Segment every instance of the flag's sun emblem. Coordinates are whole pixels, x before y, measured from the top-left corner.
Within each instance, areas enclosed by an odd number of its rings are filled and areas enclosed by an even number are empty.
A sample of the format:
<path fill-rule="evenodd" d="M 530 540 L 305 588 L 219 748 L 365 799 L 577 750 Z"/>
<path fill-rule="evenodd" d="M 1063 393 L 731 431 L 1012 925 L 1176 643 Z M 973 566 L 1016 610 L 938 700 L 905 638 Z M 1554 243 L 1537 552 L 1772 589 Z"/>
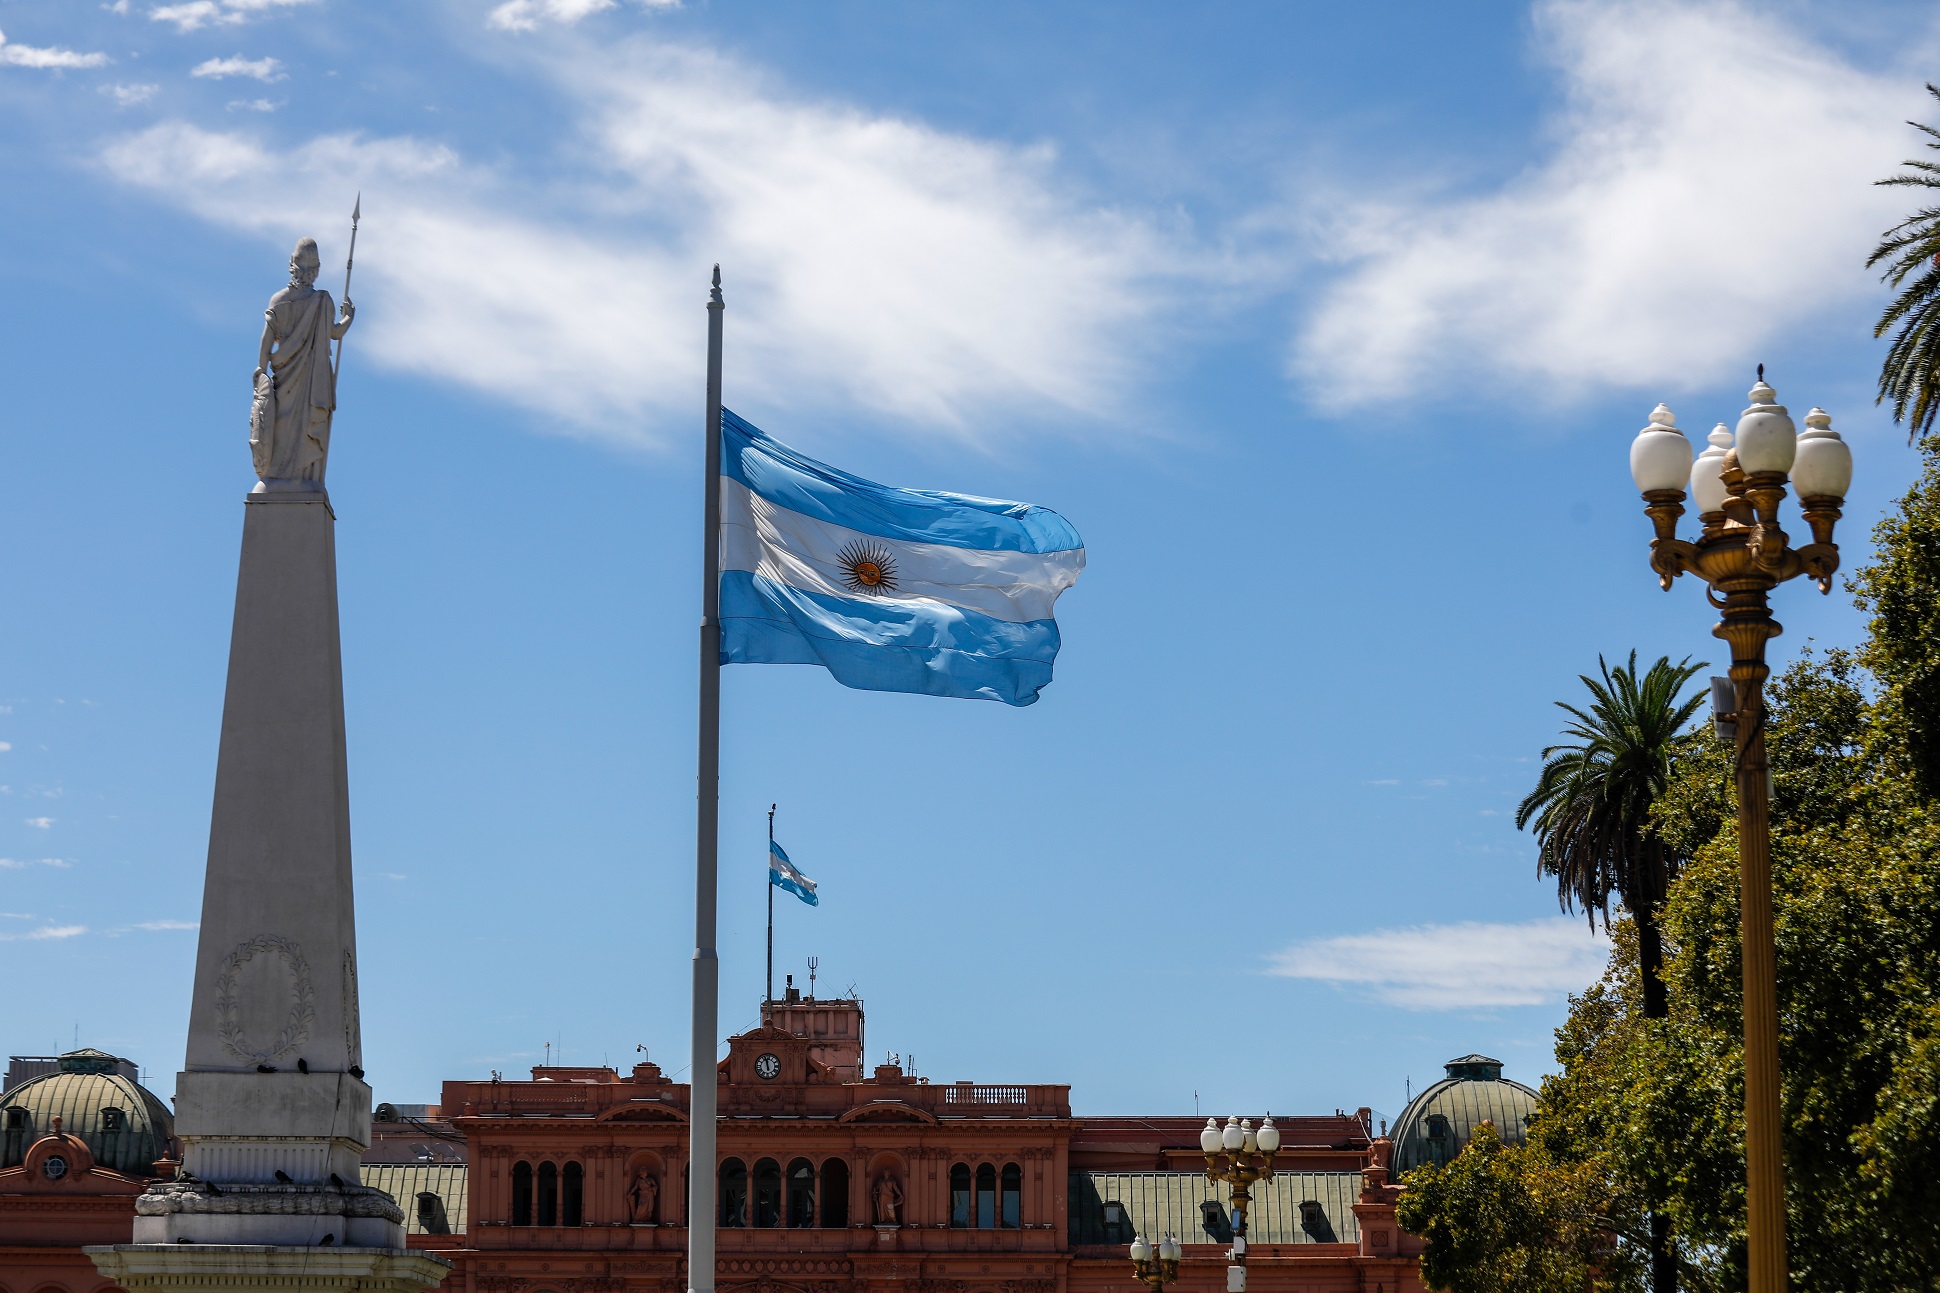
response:
<path fill-rule="evenodd" d="M 850 591 L 870 596 L 879 596 L 897 589 L 897 565 L 891 553 L 883 546 L 855 540 L 837 553 L 837 561 L 845 584 Z"/>

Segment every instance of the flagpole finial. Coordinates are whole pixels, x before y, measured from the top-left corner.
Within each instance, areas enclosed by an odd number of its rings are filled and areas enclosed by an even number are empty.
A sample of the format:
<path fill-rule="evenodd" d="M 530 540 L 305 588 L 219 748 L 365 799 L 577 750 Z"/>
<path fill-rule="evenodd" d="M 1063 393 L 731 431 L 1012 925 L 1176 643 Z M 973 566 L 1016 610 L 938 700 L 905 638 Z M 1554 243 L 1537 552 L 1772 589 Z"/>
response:
<path fill-rule="evenodd" d="M 710 293 L 710 306 L 718 306 L 723 304 L 723 298 L 721 288 L 721 279 L 720 266 L 717 262 L 713 267 L 712 278 L 712 285 Z"/>
<path fill-rule="evenodd" d="M 359 190 L 356 195 L 352 214 L 353 224 L 360 220 L 361 212 L 361 190 Z"/>

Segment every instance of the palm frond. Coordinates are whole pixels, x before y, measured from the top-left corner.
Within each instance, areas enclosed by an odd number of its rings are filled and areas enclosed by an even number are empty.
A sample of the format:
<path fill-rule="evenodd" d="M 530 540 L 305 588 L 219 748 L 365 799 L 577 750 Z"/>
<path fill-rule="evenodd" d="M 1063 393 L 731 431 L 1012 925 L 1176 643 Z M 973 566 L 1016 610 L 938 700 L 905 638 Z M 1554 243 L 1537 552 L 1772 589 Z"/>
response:
<path fill-rule="evenodd" d="M 1909 444 L 1931 430 L 1940 409 L 1940 208 L 1926 207 L 1887 231 L 1867 261 L 1868 268 L 1887 264 L 1881 280 L 1899 291 L 1875 325 L 1876 338 L 1897 327 L 1882 365 L 1876 403 L 1891 403 L 1895 420 L 1908 424 Z M 1916 159 L 1905 161 L 1903 173 L 1875 182 L 1883 186 L 1940 187 L 1940 163 Z M 1930 138 L 1927 148 L 1940 151 L 1940 128 L 1916 122 L 1907 123 Z M 1940 87 L 1928 82 L 1927 90 L 1940 100 Z"/>

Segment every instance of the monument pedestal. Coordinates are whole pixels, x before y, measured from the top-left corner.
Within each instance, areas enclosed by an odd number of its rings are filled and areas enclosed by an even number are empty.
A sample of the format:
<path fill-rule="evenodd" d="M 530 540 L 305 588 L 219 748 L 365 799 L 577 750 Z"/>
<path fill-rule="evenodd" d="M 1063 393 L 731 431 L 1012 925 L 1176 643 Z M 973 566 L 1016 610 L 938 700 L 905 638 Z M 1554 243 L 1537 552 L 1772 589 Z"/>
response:
<path fill-rule="evenodd" d="M 133 1244 L 87 1249 L 101 1273 L 125 1290 L 419 1293 L 443 1280 L 451 1267 L 440 1259 L 406 1251 L 402 1211 L 389 1195 L 360 1183 L 359 1164 L 370 1141 L 372 1094 L 362 1075 L 333 510 L 314 482 L 293 490 L 268 481 L 247 498 L 184 1072 L 177 1075 L 175 1127 L 183 1152 L 177 1179 L 157 1182 L 136 1200 Z"/>
<path fill-rule="evenodd" d="M 86 1247 L 99 1272 L 128 1293 L 259 1293 L 273 1289 L 280 1293 L 418 1293 L 441 1282 L 451 1271 L 450 1263 L 427 1254 L 391 1249 L 202 1244 L 134 1245 Z"/>

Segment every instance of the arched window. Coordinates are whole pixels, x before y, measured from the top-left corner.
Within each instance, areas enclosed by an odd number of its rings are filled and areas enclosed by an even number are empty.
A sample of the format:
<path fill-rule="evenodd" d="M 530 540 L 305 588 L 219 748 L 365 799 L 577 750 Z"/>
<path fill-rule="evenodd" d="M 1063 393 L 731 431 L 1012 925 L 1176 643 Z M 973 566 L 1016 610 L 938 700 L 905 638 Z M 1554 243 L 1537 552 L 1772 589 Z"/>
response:
<path fill-rule="evenodd" d="M 1021 1169 L 1018 1164 L 1012 1163 L 1003 1167 L 1001 1179 L 1001 1203 L 998 1222 L 1002 1228 L 1019 1229 L 1021 1217 Z"/>
<path fill-rule="evenodd" d="M 782 1219 L 782 1185 L 780 1164 L 773 1158 L 762 1158 L 755 1163 L 752 1173 L 751 1194 L 753 1225 L 757 1227 L 778 1227 Z"/>
<path fill-rule="evenodd" d="M 849 1170 L 846 1161 L 832 1157 L 822 1165 L 820 1182 L 821 1198 L 821 1225 L 826 1228 L 844 1228 L 848 1223 Z"/>
<path fill-rule="evenodd" d="M 564 1168 L 561 1215 L 561 1224 L 565 1226 L 581 1226 L 583 1214 L 583 1166 L 575 1161 L 567 1163 Z"/>
<path fill-rule="evenodd" d="M 418 1224 L 421 1231 L 428 1234 L 447 1235 L 450 1231 L 447 1215 L 441 1197 L 433 1192 L 426 1191 L 416 1194 L 416 1212 Z"/>
<path fill-rule="evenodd" d="M 995 1228 L 997 1211 L 996 1170 L 991 1164 L 982 1164 L 976 1170 L 976 1227 L 984 1229 Z"/>
<path fill-rule="evenodd" d="M 816 1210 L 814 1165 L 806 1158 L 798 1158 L 789 1164 L 787 1172 L 787 1198 L 786 1205 L 787 1225 L 792 1228 L 807 1228 L 815 1225 Z"/>
<path fill-rule="evenodd" d="M 532 1225 L 533 1183 L 533 1171 L 530 1163 L 522 1161 L 515 1164 L 512 1171 L 512 1213 L 511 1224 L 515 1226 L 528 1226 Z"/>
<path fill-rule="evenodd" d="M 537 1226 L 548 1227 L 557 1225 L 558 1171 L 554 1163 L 547 1161 L 540 1164 L 537 1175 Z"/>
<path fill-rule="evenodd" d="M 972 1181 L 970 1169 L 960 1162 L 952 1167 L 950 1173 L 951 1209 L 951 1227 L 966 1228 L 972 1225 Z"/>
<path fill-rule="evenodd" d="M 737 1158 L 727 1158 L 720 1166 L 718 1181 L 720 1208 L 719 1224 L 726 1229 L 747 1226 L 748 1172 L 745 1163 Z"/>
<path fill-rule="evenodd" d="M 22 1162 L 26 1145 L 31 1141 L 31 1119 L 28 1109 L 15 1105 L 5 1108 L 5 1132 L 4 1157 L 0 1157 L 0 1166 L 16 1166 Z"/>

